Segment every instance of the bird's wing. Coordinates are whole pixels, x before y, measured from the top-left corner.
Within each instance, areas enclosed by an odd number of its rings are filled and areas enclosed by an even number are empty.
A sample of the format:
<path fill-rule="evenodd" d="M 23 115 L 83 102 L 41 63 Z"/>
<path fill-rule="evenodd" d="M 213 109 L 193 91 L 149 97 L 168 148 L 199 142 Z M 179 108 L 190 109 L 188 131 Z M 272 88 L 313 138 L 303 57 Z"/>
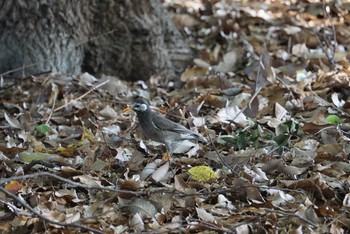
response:
<path fill-rule="evenodd" d="M 182 125 L 178 123 L 172 121 L 164 117 L 154 114 L 153 113 L 152 119 L 155 126 L 157 128 L 164 131 L 168 131 L 176 133 L 180 133 L 178 134 L 182 135 L 183 139 L 195 139 L 201 141 L 206 142 L 206 139 L 202 136 L 188 129 Z"/>
<path fill-rule="evenodd" d="M 152 113 L 153 114 L 152 119 L 153 122 L 155 126 L 156 127 L 161 130 L 170 131 L 182 132 L 183 131 L 185 132 L 190 130 L 178 123 L 172 121 L 166 118 Z"/>

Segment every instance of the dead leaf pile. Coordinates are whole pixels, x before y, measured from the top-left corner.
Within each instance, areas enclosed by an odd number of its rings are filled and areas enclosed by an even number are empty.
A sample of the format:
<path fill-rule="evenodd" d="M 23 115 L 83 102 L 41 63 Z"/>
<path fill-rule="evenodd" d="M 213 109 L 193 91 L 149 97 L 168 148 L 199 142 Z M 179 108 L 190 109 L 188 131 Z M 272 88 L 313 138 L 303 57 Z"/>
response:
<path fill-rule="evenodd" d="M 98 233 L 128 233 L 132 232 L 169 233 L 193 233 L 210 231 L 214 233 L 269 233 L 273 232 L 322 233 L 348 233 L 350 225 L 350 193 L 349 189 L 350 163 L 350 142 L 349 41 L 350 3 L 337 1 L 281 1 L 263 2 L 216 0 L 198 1 L 163 0 L 163 4 L 173 16 L 175 22 L 196 53 L 193 62 L 174 81 L 156 74 L 147 82 L 128 83 L 111 76 L 98 78 L 86 73 L 76 77 L 51 74 L 25 78 L 14 85 L 0 89 L 1 102 L 0 181 L 0 232 L 67 233 L 93 232 Z M 135 96 L 149 98 L 155 111 L 205 136 L 210 143 L 204 145 L 184 142 L 179 152 L 166 161 L 161 157 L 166 147 L 143 137 L 134 112 L 122 112 Z"/>

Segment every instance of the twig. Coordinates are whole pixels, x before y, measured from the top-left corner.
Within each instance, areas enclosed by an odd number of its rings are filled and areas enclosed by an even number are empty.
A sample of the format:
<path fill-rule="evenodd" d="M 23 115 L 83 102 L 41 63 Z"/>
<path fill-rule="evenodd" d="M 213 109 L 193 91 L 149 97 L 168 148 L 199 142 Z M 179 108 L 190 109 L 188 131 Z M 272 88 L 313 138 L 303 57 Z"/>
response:
<path fill-rule="evenodd" d="M 313 33 L 317 40 L 323 52 L 329 61 L 331 65 L 331 70 L 334 70 L 335 66 L 335 59 L 334 59 L 337 46 L 337 41 L 335 29 L 332 18 L 327 9 L 330 7 L 326 5 L 325 1 L 322 1 L 325 14 L 326 14 L 331 25 L 330 31 L 332 32 L 332 38 L 334 42 L 333 45 L 330 38 L 327 38 L 326 32 L 325 31 L 323 37 L 324 45 L 318 35 L 314 31 Z M 326 50 L 329 49 L 330 49 L 330 51 Z"/>
<path fill-rule="evenodd" d="M 325 46 L 322 42 L 320 38 L 317 34 L 318 33 L 314 32 L 313 33 L 321 48 L 326 57 L 329 61 L 331 64 L 331 70 L 334 70 L 335 64 L 334 58 L 335 52 L 333 48 L 330 48 L 329 43 L 329 42 L 325 40 L 327 39 L 324 39 L 325 44 Z M 332 54 L 328 53 L 327 48 L 327 47 L 331 49 L 332 50 Z"/>
<path fill-rule="evenodd" d="M 236 232 L 227 228 L 218 226 L 219 225 L 215 225 L 215 223 L 210 222 L 203 220 L 193 218 L 189 221 L 195 222 L 195 224 L 188 223 L 187 226 L 187 227 L 191 229 L 191 226 L 200 226 L 211 229 L 212 230 L 219 231 L 225 233 L 229 233 L 231 234 L 236 233 Z"/>
<path fill-rule="evenodd" d="M 27 179 L 44 177 L 45 176 L 52 177 L 56 179 L 76 187 L 79 187 L 87 189 L 93 189 L 111 191 L 115 192 L 126 193 L 134 195 L 141 195 L 144 193 L 142 192 L 138 192 L 127 190 L 118 189 L 105 187 L 95 186 L 90 186 L 77 182 L 67 179 L 57 175 L 46 172 L 40 172 L 36 173 L 27 175 L 11 177 L 10 178 L 2 179 L 0 182 L 0 186 L 1 186 L 11 181 L 19 181 Z"/>
<path fill-rule="evenodd" d="M 300 219 L 305 222 L 314 227 L 318 227 L 318 225 L 303 217 L 295 213 L 290 213 L 279 210 L 277 210 L 266 208 L 260 208 L 268 212 L 275 213 L 277 213 L 287 216 L 295 217 Z"/>
<path fill-rule="evenodd" d="M 81 99 L 88 95 L 90 93 L 102 86 L 108 83 L 110 81 L 109 79 L 97 85 L 87 92 L 75 99 L 53 110 L 53 112 L 55 112 L 62 109 L 67 106 L 73 103 L 73 102 Z"/>
<path fill-rule="evenodd" d="M 46 172 L 40 172 L 38 173 L 30 174 L 28 175 L 18 176 L 2 179 L 0 182 L 0 191 L 13 199 L 18 202 L 24 207 L 30 211 L 33 215 L 46 221 L 50 223 L 55 224 L 60 226 L 73 227 L 79 228 L 101 234 L 103 234 L 103 232 L 89 227 L 84 225 L 79 224 L 77 223 L 89 218 L 81 219 L 71 223 L 57 222 L 59 221 L 52 220 L 44 216 L 39 213 L 33 208 L 23 199 L 13 194 L 1 186 L 11 181 L 19 181 L 27 179 L 44 177 L 45 176 L 51 177 L 76 187 L 79 187 L 87 189 L 94 189 L 126 193 L 136 195 L 141 195 L 145 192 L 138 192 L 127 190 L 116 189 L 112 188 L 95 186 L 88 186 L 84 184 L 77 182 Z M 8 203 L 2 202 L 12 207 L 12 208 L 16 214 L 19 209 L 14 207 Z M 30 216 L 30 214 L 26 214 L 22 212 L 21 214 L 24 215 Z"/>
<path fill-rule="evenodd" d="M 212 146 L 215 152 L 223 165 L 227 167 L 233 174 L 237 175 L 234 170 L 236 168 L 230 168 L 232 167 L 228 165 L 224 160 L 221 155 L 217 150 L 210 136 L 210 134 L 208 134 L 209 139 Z"/>
<path fill-rule="evenodd" d="M 29 216 L 32 214 L 28 213 L 23 213 L 25 212 L 21 210 L 11 203 L 5 200 L 1 199 L 0 198 L 0 202 L 4 204 L 8 207 L 8 209 L 15 213 L 16 215 L 20 215 Z"/>
<path fill-rule="evenodd" d="M 333 107 L 334 108 L 343 115 L 347 116 L 348 118 L 350 115 L 342 110 L 338 107 L 333 104 L 322 98 L 316 93 L 313 91 L 311 86 L 310 83 L 307 87 L 310 92 L 318 98 L 328 105 Z"/>
<path fill-rule="evenodd" d="M 263 55 L 261 55 L 259 59 L 259 64 L 257 73 L 256 78 L 256 85 L 255 90 L 250 99 L 249 98 L 249 102 L 239 111 L 231 121 L 234 122 L 234 120 L 248 108 L 248 107 L 251 108 L 251 105 L 254 100 L 263 88 L 262 84 L 259 85 L 259 77 L 263 75 L 262 73 L 261 75 L 262 69 L 266 69 L 264 66 L 262 59 L 263 59 Z"/>
<path fill-rule="evenodd" d="M 90 231 L 94 233 L 103 234 L 104 232 L 97 230 L 87 226 L 75 223 L 66 223 L 53 220 L 46 217 L 38 212 L 33 208 L 22 198 L 18 197 L 5 189 L 2 187 L 0 187 L 0 191 L 19 203 L 28 210 L 34 215 L 39 218 L 53 224 L 66 227 L 73 227 L 80 228 L 85 230 Z"/>
<path fill-rule="evenodd" d="M 326 2 L 324 1 L 322 2 L 325 13 L 326 13 L 331 25 L 332 29 L 333 36 L 334 42 L 334 49 L 336 49 L 338 42 L 337 44 L 337 39 L 335 27 L 334 25 L 332 16 L 330 15 L 328 10 L 327 9 Z M 329 6 L 328 7 L 329 9 Z"/>
<path fill-rule="evenodd" d="M 52 90 L 54 94 L 54 98 L 51 110 L 53 110 L 55 107 L 56 102 L 58 94 L 58 88 L 56 84 L 52 83 L 52 89 L 54 90 Z M 54 111 L 51 111 L 48 118 L 45 123 L 45 124 L 49 124 L 48 123 L 50 120 L 52 116 L 53 112 Z"/>

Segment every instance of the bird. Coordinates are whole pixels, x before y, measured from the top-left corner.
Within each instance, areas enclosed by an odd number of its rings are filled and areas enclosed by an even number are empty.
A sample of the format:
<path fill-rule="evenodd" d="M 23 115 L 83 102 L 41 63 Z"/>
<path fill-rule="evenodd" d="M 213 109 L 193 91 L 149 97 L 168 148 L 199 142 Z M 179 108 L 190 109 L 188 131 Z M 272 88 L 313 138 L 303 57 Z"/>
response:
<path fill-rule="evenodd" d="M 154 141 L 165 144 L 167 152 L 171 154 L 174 152 L 179 144 L 185 140 L 196 141 L 204 143 L 207 143 L 207 140 L 200 134 L 192 131 L 182 125 L 160 115 L 152 110 L 148 101 L 144 99 L 137 99 L 128 107 L 135 111 L 137 115 L 138 120 L 143 132 L 146 137 Z"/>

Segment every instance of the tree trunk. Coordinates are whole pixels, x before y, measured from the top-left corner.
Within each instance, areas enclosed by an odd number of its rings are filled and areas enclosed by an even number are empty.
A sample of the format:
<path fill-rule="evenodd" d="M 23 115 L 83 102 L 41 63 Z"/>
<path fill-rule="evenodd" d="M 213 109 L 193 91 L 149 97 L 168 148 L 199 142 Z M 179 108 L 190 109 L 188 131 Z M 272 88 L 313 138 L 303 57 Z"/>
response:
<path fill-rule="evenodd" d="M 89 0 L 85 1 L 79 0 L 7 0 L 0 2 L 0 74 L 21 77 L 48 71 L 57 72 L 63 74 L 78 74 L 82 71 L 87 71 L 94 74 L 116 75 L 124 79 L 132 80 L 147 79 L 153 74 L 173 75 L 175 71 L 187 63 L 191 56 L 190 50 L 181 36 L 168 17 L 159 0 L 150 0 L 146 1 L 140 0 Z M 6 73 L 14 69 L 18 69 L 10 73 Z"/>

